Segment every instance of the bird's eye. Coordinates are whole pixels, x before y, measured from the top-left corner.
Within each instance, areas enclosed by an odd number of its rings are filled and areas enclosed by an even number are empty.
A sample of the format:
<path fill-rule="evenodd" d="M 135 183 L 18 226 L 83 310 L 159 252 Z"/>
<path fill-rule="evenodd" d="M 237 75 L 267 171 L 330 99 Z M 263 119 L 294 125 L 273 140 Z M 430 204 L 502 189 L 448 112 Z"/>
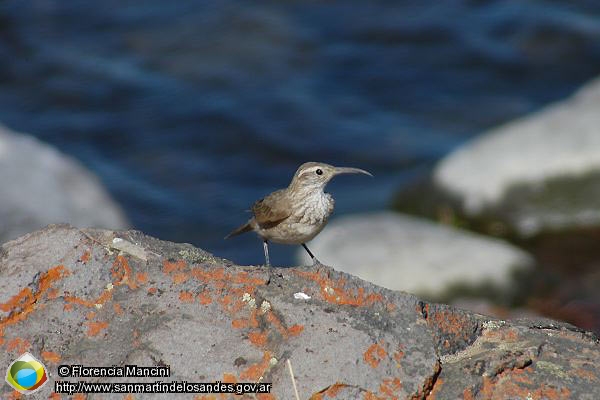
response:
<path fill-rule="evenodd" d="M 316 172 L 317 175 L 322 175 L 323 173 L 322 169 L 317 169 Z"/>

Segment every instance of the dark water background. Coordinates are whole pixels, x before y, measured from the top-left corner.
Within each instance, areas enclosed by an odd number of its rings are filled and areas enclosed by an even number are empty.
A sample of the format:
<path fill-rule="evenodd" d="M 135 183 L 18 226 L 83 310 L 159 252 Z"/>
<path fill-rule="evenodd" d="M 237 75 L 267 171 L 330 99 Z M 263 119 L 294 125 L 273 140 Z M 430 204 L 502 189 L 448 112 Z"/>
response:
<path fill-rule="evenodd" d="M 223 242 L 224 235 L 249 217 L 243 211 L 264 194 L 287 185 L 297 166 L 308 159 L 368 169 L 377 177 L 343 177 L 329 185 L 337 200 L 336 215 L 387 208 L 393 193 L 411 181 L 423 176 L 438 159 L 480 131 L 564 97 L 600 72 L 600 1 L 507 0 L 503 1 L 265 1 L 253 3 L 243 1 L 85 0 L 0 0 L 0 121 L 13 129 L 30 133 L 74 156 L 98 174 L 137 228 L 167 240 L 189 242 L 243 264 L 262 262 L 262 245 L 250 235 Z M 273 245 L 275 265 L 292 262 L 292 248 Z"/>

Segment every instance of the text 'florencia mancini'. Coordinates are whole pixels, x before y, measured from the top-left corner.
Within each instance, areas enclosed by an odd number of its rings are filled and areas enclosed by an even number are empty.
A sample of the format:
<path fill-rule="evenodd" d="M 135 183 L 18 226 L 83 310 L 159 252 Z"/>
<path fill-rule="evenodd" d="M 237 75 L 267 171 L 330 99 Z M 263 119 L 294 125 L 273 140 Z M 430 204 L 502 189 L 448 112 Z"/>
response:
<path fill-rule="evenodd" d="M 98 367 L 78 365 L 61 365 L 58 369 L 59 375 L 62 377 L 142 377 L 170 377 L 170 366 L 153 366 L 145 367 L 134 365 L 103 367 Z"/>

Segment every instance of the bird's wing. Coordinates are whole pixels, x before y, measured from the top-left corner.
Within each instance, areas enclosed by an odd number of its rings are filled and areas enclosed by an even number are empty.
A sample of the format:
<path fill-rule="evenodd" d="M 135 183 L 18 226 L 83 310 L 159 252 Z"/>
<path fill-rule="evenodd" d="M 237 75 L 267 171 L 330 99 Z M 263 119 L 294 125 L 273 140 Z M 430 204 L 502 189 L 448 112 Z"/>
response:
<path fill-rule="evenodd" d="M 256 222 L 263 228 L 270 228 L 277 225 L 286 219 L 291 215 L 291 208 L 287 199 L 285 190 L 279 190 L 254 203 L 252 210 Z"/>

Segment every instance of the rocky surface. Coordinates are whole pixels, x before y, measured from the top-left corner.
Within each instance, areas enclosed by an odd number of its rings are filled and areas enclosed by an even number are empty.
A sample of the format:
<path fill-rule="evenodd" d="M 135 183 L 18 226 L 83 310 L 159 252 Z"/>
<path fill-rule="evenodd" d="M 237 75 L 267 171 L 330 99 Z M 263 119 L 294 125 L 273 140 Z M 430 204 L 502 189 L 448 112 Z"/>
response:
<path fill-rule="evenodd" d="M 273 393 L 253 396 L 156 395 L 152 398 L 217 399 L 221 398 L 294 399 L 293 384 L 286 366 L 290 359 L 301 399 L 569 399 L 600 399 L 600 346 L 596 338 L 571 326 L 547 321 L 529 320 L 507 323 L 439 304 L 428 304 L 409 294 L 388 290 L 324 266 L 274 269 L 269 283 L 265 268 L 237 266 L 189 245 L 166 242 L 132 231 L 81 230 L 65 225 L 54 225 L 2 245 L 0 259 L 0 365 L 7 365 L 26 350 L 41 359 L 47 366 L 51 382 L 29 398 L 40 399 L 66 398 L 51 393 L 61 364 L 80 364 L 85 366 L 170 365 L 171 377 L 159 379 L 195 382 L 273 382 Z M 154 382 L 156 378 L 129 378 L 59 378 L 70 381 L 107 382 Z M 87 398 L 142 399 L 149 395 L 91 395 Z M 0 398 L 18 398 L 5 384 L 0 387 Z"/>
<path fill-rule="evenodd" d="M 521 237 L 530 237 L 541 232 L 562 230 L 600 225 L 600 212 L 596 200 L 600 195 L 600 114 L 597 107 L 600 102 L 600 77 L 590 83 L 570 98 L 550 106 L 541 111 L 492 130 L 476 138 L 442 160 L 435 169 L 433 179 L 435 187 L 454 199 L 460 212 L 470 217 L 488 216 L 498 220 Z"/>
<path fill-rule="evenodd" d="M 67 222 L 79 226 L 118 229 L 126 228 L 129 223 L 120 207 L 115 203 L 96 176 L 89 172 L 77 161 L 61 153 L 52 147 L 28 135 L 13 132 L 0 125 L 0 182 L 6 182 L 0 188 L 0 243 L 4 242 L 52 223 Z"/>
<path fill-rule="evenodd" d="M 421 219 L 392 212 L 381 212 L 341 217 L 331 222 L 322 233 L 310 243 L 310 247 L 321 262 L 389 289 L 402 290 L 431 299 L 445 299 L 458 291 L 484 292 L 507 298 L 518 287 L 516 278 L 532 270 L 534 263 L 532 257 L 522 250 L 503 241 Z M 309 259 L 303 249 L 298 249 L 298 257 L 301 262 L 308 263 Z"/>

